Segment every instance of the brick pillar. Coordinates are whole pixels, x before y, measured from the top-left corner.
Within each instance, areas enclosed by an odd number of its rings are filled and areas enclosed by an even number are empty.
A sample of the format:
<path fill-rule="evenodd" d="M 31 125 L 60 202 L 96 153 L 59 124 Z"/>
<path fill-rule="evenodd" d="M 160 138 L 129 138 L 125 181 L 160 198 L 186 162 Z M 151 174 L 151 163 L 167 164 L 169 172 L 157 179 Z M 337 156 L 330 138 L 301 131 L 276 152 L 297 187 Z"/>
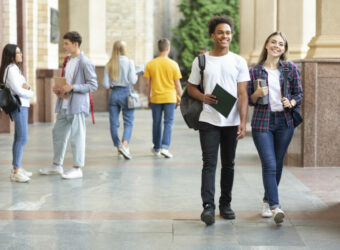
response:
<path fill-rule="evenodd" d="M 24 56 L 26 55 L 26 49 L 25 45 L 26 43 L 25 39 L 26 35 L 25 29 L 26 31 L 26 24 L 25 26 L 26 21 L 25 14 L 25 1 L 23 0 L 18 0 L 16 1 L 17 5 L 17 44 L 21 50 Z M 26 72 L 26 67 L 25 60 L 23 60 L 22 65 L 22 72 L 24 76 Z"/>

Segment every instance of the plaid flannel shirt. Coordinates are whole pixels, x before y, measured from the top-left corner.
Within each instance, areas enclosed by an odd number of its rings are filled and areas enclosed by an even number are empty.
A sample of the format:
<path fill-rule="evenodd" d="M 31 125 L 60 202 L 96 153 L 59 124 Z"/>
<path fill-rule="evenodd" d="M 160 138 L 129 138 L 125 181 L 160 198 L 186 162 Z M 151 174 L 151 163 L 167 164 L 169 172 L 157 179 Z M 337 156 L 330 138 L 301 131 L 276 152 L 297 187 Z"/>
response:
<path fill-rule="evenodd" d="M 250 96 L 254 93 L 253 81 L 257 79 L 266 79 L 266 83 L 268 87 L 268 74 L 264 67 L 264 63 L 263 62 L 257 65 L 256 65 L 250 69 L 250 77 L 251 79 L 248 83 L 248 91 L 249 105 L 254 106 L 254 110 L 251 123 L 252 129 L 257 131 L 264 132 L 269 131 L 270 113 L 270 103 L 266 105 L 261 105 L 256 103 L 252 103 Z M 281 92 L 284 84 L 284 67 L 288 68 L 287 86 L 288 92 L 286 97 L 290 100 L 295 99 L 297 106 L 300 105 L 303 97 L 302 86 L 301 84 L 300 73 L 295 64 L 291 62 L 284 62 L 280 60 L 279 63 L 278 69 L 280 72 L 280 78 Z M 290 109 L 285 109 L 284 111 L 287 127 L 293 122 Z"/>

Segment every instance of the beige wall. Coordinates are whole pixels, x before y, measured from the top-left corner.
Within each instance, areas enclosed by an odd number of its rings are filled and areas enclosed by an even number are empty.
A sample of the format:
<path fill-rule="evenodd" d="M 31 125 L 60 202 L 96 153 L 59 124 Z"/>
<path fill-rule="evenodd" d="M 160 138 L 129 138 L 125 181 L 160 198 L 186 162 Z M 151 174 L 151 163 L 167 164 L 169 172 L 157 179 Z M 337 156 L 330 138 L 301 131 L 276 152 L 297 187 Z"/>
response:
<path fill-rule="evenodd" d="M 285 33 L 287 37 L 289 44 L 289 52 L 288 56 L 290 60 L 294 60 L 298 59 L 305 58 L 309 49 L 308 44 L 309 42 L 315 34 L 316 29 L 315 25 L 316 19 L 316 0 L 280 0 L 278 8 L 278 22 L 277 29 Z"/>
<path fill-rule="evenodd" d="M 289 44 L 289 49 L 288 60 L 294 60 L 308 58 L 340 58 L 340 16 L 338 13 L 340 9 L 340 1 L 336 0 L 240 0 L 240 54 L 247 59 L 248 63 L 256 63 L 266 38 L 271 33 L 277 30 L 284 32 L 287 36 Z"/>
<path fill-rule="evenodd" d="M 124 40 L 127 44 L 127 56 L 135 61 L 135 65 L 143 64 L 152 58 L 153 54 L 153 29 L 154 21 L 153 16 L 154 0 L 128 0 L 124 1 L 116 0 L 106 0 L 106 13 L 107 17 L 106 22 L 106 52 L 109 58 L 112 52 L 113 43 L 118 40 Z"/>
<path fill-rule="evenodd" d="M 104 2 L 100 4 L 95 0 L 59 0 L 61 37 L 66 31 L 73 30 L 78 30 L 83 37 L 82 50 L 94 61 L 96 65 L 103 65 L 103 61 L 107 62 L 111 54 L 114 41 L 119 40 L 124 40 L 127 44 L 127 56 L 135 61 L 136 65 L 143 64 L 152 59 L 157 53 L 156 41 L 162 37 L 170 38 L 171 34 L 170 30 L 176 26 L 181 16 L 178 11 L 177 6 L 181 0 L 127 0 L 123 1 L 117 0 L 99 0 Z M 99 8 L 95 13 L 100 14 L 97 16 L 93 15 L 92 18 L 83 14 L 89 12 L 93 3 Z M 59 64 L 61 64 L 65 54 L 62 48 L 62 41 L 59 42 Z M 95 58 L 97 54 L 101 54 L 100 62 Z M 76 8 L 81 3 L 82 8 Z M 104 32 L 99 30 L 105 28 Z M 99 20 L 104 17 L 104 20 Z"/>
<path fill-rule="evenodd" d="M 3 43 L 1 44 L 5 45 L 8 43 L 12 43 L 16 44 L 17 42 L 17 31 L 16 26 L 17 28 L 16 9 L 16 1 L 10 0 L 2 0 L 2 4 L 1 8 L 2 14 L 3 33 L 1 34 L 2 36 Z"/>
<path fill-rule="evenodd" d="M 316 35 L 309 44 L 310 49 L 308 52 L 307 58 L 340 58 L 340 17 L 339 13 L 340 9 L 340 1 L 336 0 L 316 0 L 317 5 L 316 10 Z"/>

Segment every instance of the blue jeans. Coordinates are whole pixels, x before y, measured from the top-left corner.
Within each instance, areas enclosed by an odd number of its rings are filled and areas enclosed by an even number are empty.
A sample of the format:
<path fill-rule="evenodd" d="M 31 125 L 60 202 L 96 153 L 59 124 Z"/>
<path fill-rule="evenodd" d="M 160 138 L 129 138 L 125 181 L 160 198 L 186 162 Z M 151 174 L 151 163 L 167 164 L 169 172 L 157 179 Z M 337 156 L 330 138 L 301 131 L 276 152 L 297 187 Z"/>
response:
<path fill-rule="evenodd" d="M 25 144 L 26 144 L 28 136 L 28 107 L 20 107 L 20 112 L 17 110 L 12 113 L 12 116 L 14 121 L 15 127 L 14 140 L 12 148 L 13 160 L 12 164 L 14 169 L 15 168 L 20 168 Z"/>
<path fill-rule="evenodd" d="M 121 142 L 119 138 L 118 129 L 120 125 L 119 120 L 119 114 L 122 109 L 124 125 L 124 130 L 123 134 L 122 141 L 128 141 L 129 143 L 132 133 L 134 117 L 134 109 L 129 109 L 127 105 L 127 100 L 129 93 L 129 87 L 113 87 L 109 100 L 109 106 L 108 104 L 110 119 L 110 126 L 111 136 L 115 147 L 121 146 Z"/>
<path fill-rule="evenodd" d="M 261 132 L 252 130 L 253 138 L 256 147 L 260 157 L 262 165 L 262 175 L 265 192 L 264 195 L 264 201 L 268 202 L 271 209 L 273 209 L 280 206 L 278 194 L 278 187 L 281 178 L 284 160 L 286 152 L 291 140 L 294 133 L 294 128 L 292 124 L 288 127 L 283 112 L 271 112 L 270 119 L 270 126 L 268 132 Z"/>
<path fill-rule="evenodd" d="M 153 142 L 155 151 L 158 152 L 161 148 L 166 149 L 168 149 L 170 145 L 172 132 L 172 127 L 174 119 L 174 111 L 176 107 L 176 103 L 164 103 L 160 104 L 156 103 L 151 103 L 152 114 L 153 120 Z M 164 111 L 164 124 L 163 137 L 162 134 L 162 115 Z"/>
<path fill-rule="evenodd" d="M 220 185 L 221 189 L 221 195 L 219 201 L 219 205 L 222 206 L 230 205 L 232 198 L 232 191 L 234 176 L 235 155 L 236 151 L 237 143 L 236 139 L 238 126 L 220 127 L 204 122 L 199 122 L 199 128 L 200 140 L 202 152 L 203 166 L 202 173 L 201 194 L 203 205 L 209 204 L 215 208 L 214 196 L 215 198 L 215 178 L 219 146 L 220 148 L 221 166 L 222 164 L 221 173 Z"/>

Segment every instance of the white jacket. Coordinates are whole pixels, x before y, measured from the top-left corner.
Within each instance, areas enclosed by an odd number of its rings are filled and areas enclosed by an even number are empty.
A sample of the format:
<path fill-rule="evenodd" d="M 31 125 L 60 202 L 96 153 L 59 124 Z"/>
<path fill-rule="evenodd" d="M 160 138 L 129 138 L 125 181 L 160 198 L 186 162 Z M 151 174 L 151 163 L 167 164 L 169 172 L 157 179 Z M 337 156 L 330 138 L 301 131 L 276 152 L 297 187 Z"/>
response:
<path fill-rule="evenodd" d="M 7 87 L 10 88 L 12 94 L 17 95 L 18 95 L 21 101 L 21 106 L 25 107 L 29 107 L 30 106 L 29 99 L 33 97 L 34 93 L 30 90 L 25 89 L 22 87 L 26 81 L 24 76 L 22 75 L 20 70 L 16 64 L 10 64 L 6 69 L 4 73 L 4 77 L 3 79 Z M 8 70 L 7 80 L 6 81 L 6 76 Z"/>

